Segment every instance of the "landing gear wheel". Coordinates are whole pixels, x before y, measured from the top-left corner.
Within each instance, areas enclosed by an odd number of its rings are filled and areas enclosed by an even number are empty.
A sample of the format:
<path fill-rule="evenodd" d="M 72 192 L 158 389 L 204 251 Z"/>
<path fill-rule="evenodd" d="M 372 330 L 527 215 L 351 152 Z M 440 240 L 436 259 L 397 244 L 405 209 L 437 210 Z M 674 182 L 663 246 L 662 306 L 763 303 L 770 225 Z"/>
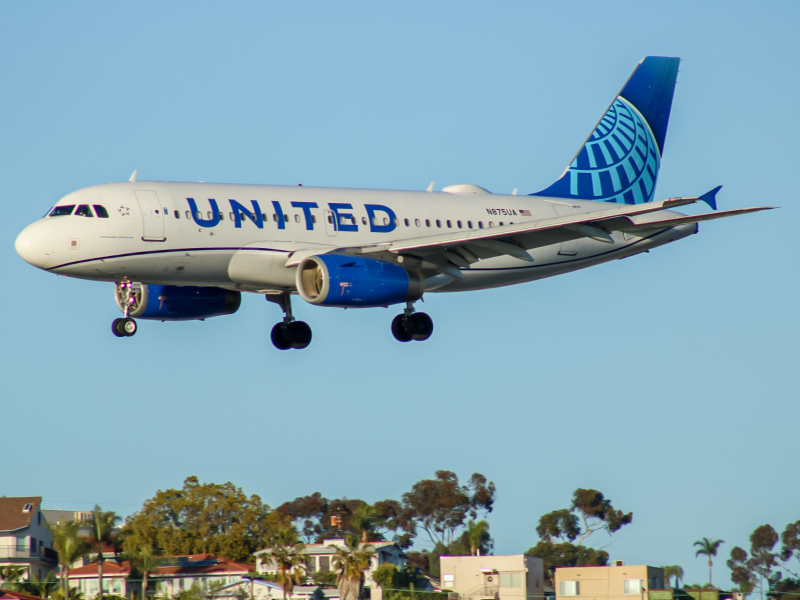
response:
<path fill-rule="evenodd" d="M 117 318 L 112 323 L 112 331 L 116 337 L 129 337 L 134 335 L 138 328 L 135 320 L 131 318 Z"/>
<path fill-rule="evenodd" d="M 274 346 L 280 350 L 287 350 L 291 348 L 291 344 L 287 335 L 287 328 L 285 323 L 281 322 L 274 326 L 271 332 L 271 339 Z"/>
<path fill-rule="evenodd" d="M 396 340 L 402 342 L 408 342 L 412 340 L 411 334 L 407 331 L 406 323 L 407 317 L 403 314 L 399 314 L 393 320 L 391 326 L 392 333 Z"/>
<path fill-rule="evenodd" d="M 423 341 L 428 339 L 431 335 L 433 331 L 433 323 L 431 318 L 425 313 L 420 312 L 418 313 L 414 313 L 408 317 L 406 327 L 412 339 L 416 341 Z"/>
<path fill-rule="evenodd" d="M 291 347 L 295 349 L 301 349 L 305 348 L 310 344 L 312 337 L 312 332 L 310 327 L 306 322 L 298 321 L 294 321 L 286 326 L 286 337 L 290 343 Z"/>

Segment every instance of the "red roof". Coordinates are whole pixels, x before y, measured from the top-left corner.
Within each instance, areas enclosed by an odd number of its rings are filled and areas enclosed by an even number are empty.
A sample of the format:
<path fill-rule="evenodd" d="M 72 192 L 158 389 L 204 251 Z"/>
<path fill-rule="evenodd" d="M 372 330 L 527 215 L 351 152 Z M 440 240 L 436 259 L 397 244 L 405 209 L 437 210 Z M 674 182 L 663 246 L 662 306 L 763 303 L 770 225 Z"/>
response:
<path fill-rule="evenodd" d="M 42 600 L 40 597 L 20 592 L 14 592 L 7 590 L 0 589 L 0 600 Z"/>
<path fill-rule="evenodd" d="M 155 577 L 162 576 L 168 576 L 212 574 L 220 574 L 231 573 L 235 574 L 251 572 L 255 572 L 255 565 L 247 563 L 232 561 L 209 554 L 195 554 L 191 555 L 178 555 L 172 558 L 178 559 L 182 558 L 189 559 L 190 563 L 185 565 L 166 565 L 155 570 L 151 575 Z M 125 576 L 129 574 L 131 569 L 128 561 L 123 562 L 122 565 L 107 560 L 104 564 L 104 574 Z M 98 566 L 96 562 L 70 570 L 69 577 L 98 576 Z M 201 566 L 190 564 L 194 562 L 209 562 L 216 560 L 215 564 L 206 564 Z"/>
<path fill-rule="evenodd" d="M 31 522 L 31 518 L 37 513 L 41 501 L 41 497 L 0 497 L 0 531 L 12 531 L 24 528 L 29 526 Z M 32 508 L 27 512 L 22 512 L 26 504 L 31 504 Z"/>

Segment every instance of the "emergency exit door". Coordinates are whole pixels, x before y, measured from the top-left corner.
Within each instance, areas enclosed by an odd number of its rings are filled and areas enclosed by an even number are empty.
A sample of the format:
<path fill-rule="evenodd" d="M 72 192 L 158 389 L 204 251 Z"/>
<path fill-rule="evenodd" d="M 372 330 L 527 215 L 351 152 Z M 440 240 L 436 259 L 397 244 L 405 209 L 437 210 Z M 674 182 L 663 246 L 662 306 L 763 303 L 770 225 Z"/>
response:
<path fill-rule="evenodd" d="M 143 228 L 142 240 L 147 241 L 166 241 L 164 230 L 164 208 L 161 203 L 156 192 L 152 191 L 134 191 L 141 211 Z"/>

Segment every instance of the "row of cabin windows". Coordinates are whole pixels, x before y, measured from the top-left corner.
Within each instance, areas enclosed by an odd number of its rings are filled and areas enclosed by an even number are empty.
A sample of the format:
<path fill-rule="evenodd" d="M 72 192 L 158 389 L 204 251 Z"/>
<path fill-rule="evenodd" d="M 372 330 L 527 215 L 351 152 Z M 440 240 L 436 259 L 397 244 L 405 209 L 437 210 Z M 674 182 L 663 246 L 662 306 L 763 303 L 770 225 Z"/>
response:
<path fill-rule="evenodd" d="M 65 216 L 72 215 L 77 216 L 107 218 L 109 217 L 107 210 L 101 205 L 77 205 L 69 205 L 65 206 L 58 206 L 49 212 L 49 216 Z M 460 220 L 452 221 L 448 219 L 444 221 L 446 228 L 452 229 L 455 223 L 456 229 L 464 229 L 464 223 Z M 341 225 L 353 224 L 357 221 L 356 217 L 340 215 L 339 219 Z M 372 224 L 376 226 L 381 225 L 385 226 L 389 225 L 389 218 L 372 217 Z M 443 221 L 436 218 L 435 223 L 437 228 L 443 228 Z M 466 229 L 473 229 L 473 221 L 466 220 Z M 261 215 L 263 222 L 269 222 L 269 217 L 265 212 Z M 431 219 L 424 219 L 425 227 L 432 227 Z M 484 229 L 483 221 L 476 221 L 477 229 Z M 294 221 L 299 224 L 301 220 L 300 214 L 294 214 Z M 414 226 L 421 227 L 422 223 L 420 219 L 414 219 Z M 173 214 L 176 219 L 180 219 L 180 211 L 174 209 Z M 229 221 L 235 221 L 234 212 L 228 212 Z M 405 227 L 411 227 L 411 221 L 405 217 L 404 222 Z M 213 219 L 213 213 L 209 210 L 205 216 L 209 220 Z M 220 221 L 225 221 L 225 216 L 221 210 L 218 215 Z M 272 213 L 272 221 L 279 222 L 278 214 Z M 203 219 L 202 211 L 196 211 L 197 219 Z M 284 222 L 290 222 L 289 214 L 283 214 Z M 361 217 L 362 225 L 368 225 L 367 217 Z M 191 219 L 191 212 L 187 210 L 185 214 L 186 219 Z M 317 224 L 316 216 L 311 215 L 312 223 Z M 333 217 L 328 215 L 328 223 L 333 224 Z M 488 227 L 494 227 L 494 222 L 488 221 Z M 168 215 L 169 211 L 165 206 L 163 214 Z M 394 218 L 395 227 L 399 225 L 399 220 Z M 503 226 L 504 222 L 499 222 L 497 226 Z M 158 209 L 154 213 L 159 214 Z"/>

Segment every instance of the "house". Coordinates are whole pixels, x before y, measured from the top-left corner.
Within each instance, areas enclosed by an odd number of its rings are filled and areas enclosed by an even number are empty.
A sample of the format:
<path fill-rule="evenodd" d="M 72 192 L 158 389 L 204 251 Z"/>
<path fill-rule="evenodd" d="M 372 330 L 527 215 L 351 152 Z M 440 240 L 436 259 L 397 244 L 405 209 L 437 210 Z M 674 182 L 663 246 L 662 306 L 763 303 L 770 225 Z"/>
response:
<path fill-rule="evenodd" d="M 244 598 L 248 600 L 283 600 L 283 589 L 278 583 L 250 578 L 244 578 L 226 585 L 214 593 L 214 600 L 240 600 Z M 339 593 L 337 589 L 324 589 L 314 585 L 295 585 L 289 600 L 339 600 Z"/>
<path fill-rule="evenodd" d="M 585 596 L 595 600 L 646 600 L 648 590 L 663 589 L 665 581 L 663 568 L 642 565 L 625 565 L 623 561 L 615 561 L 611 566 L 556 567 L 555 572 L 555 584 L 556 600 L 571 600 L 577 596 Z"/>
<path fill-rule="evenodd" d="M 42 579 L 48 572 L 57 569 L 58 555 L 52 548 L 52 536 L 46 525 L 41 509 L 41 497 L 0 497 L 0 566 L 25 567 L 29 576 L 33 574 Z"/>
<path fill-rule="evenodd" d="M 40 597 L 26 593 L 10 591 L 8 590 L 0 589 L 0 600 L 43 600 Z"/>
<path fill-rule="evenodd" d="M 346 547 L 345 539 L 327 539 L 320 543 L 305 545 L 303 552 L 306 562 L 306 572 L 310 576 L 318 572 L 333 571 L 333 559 L 336 553 L 336 549 Z M 363 543 L 361 547 L 368 546 L 373 548 L 375 553 L 365 574 L 365 586 L 375 590 L 380 589 L 372 578 L 372 574 L 381 564 L 390 563 L 399 569 L 405 568 L 406 560 L 406 555 L 395 542 L 385 541 Z M 257 572 L 262 573 L 276 573 L 276 567 L 269 558 L 270 549 L 255 551 Z"/>
<path fill-rule="evenodd" d="M 232 561 L 209 554 L 183 555 L 165 558 L 164 564 L 148 576 L 148 594 L 172 596 L 189 590 L 196 585 L 203 589 L 208 589 L 213 585 L 224 585 L 241 579 L 255 570 L 254 564 Z M 127 596 L 131 593 L 141 595 L 140 576 L 131 577 L 131 564 L 127 561 L 122 562 L 106 561 L 104 565 L 104 593 Z M 98 593 L 98 564 L 92 563 L 71 570 L 67 576 L 71 586 L 79 589 L 85 597 L 95 597 Z"/>
<path fill-rule="evenodd" d="M 543 560 L 539 557 L 524 555 L 507 555 L 493 556 L 440 556 L 441 589 L 458 595 L 459 600 L 525 600 L 529 598 L 542 597 L 544 589 Z"/>

